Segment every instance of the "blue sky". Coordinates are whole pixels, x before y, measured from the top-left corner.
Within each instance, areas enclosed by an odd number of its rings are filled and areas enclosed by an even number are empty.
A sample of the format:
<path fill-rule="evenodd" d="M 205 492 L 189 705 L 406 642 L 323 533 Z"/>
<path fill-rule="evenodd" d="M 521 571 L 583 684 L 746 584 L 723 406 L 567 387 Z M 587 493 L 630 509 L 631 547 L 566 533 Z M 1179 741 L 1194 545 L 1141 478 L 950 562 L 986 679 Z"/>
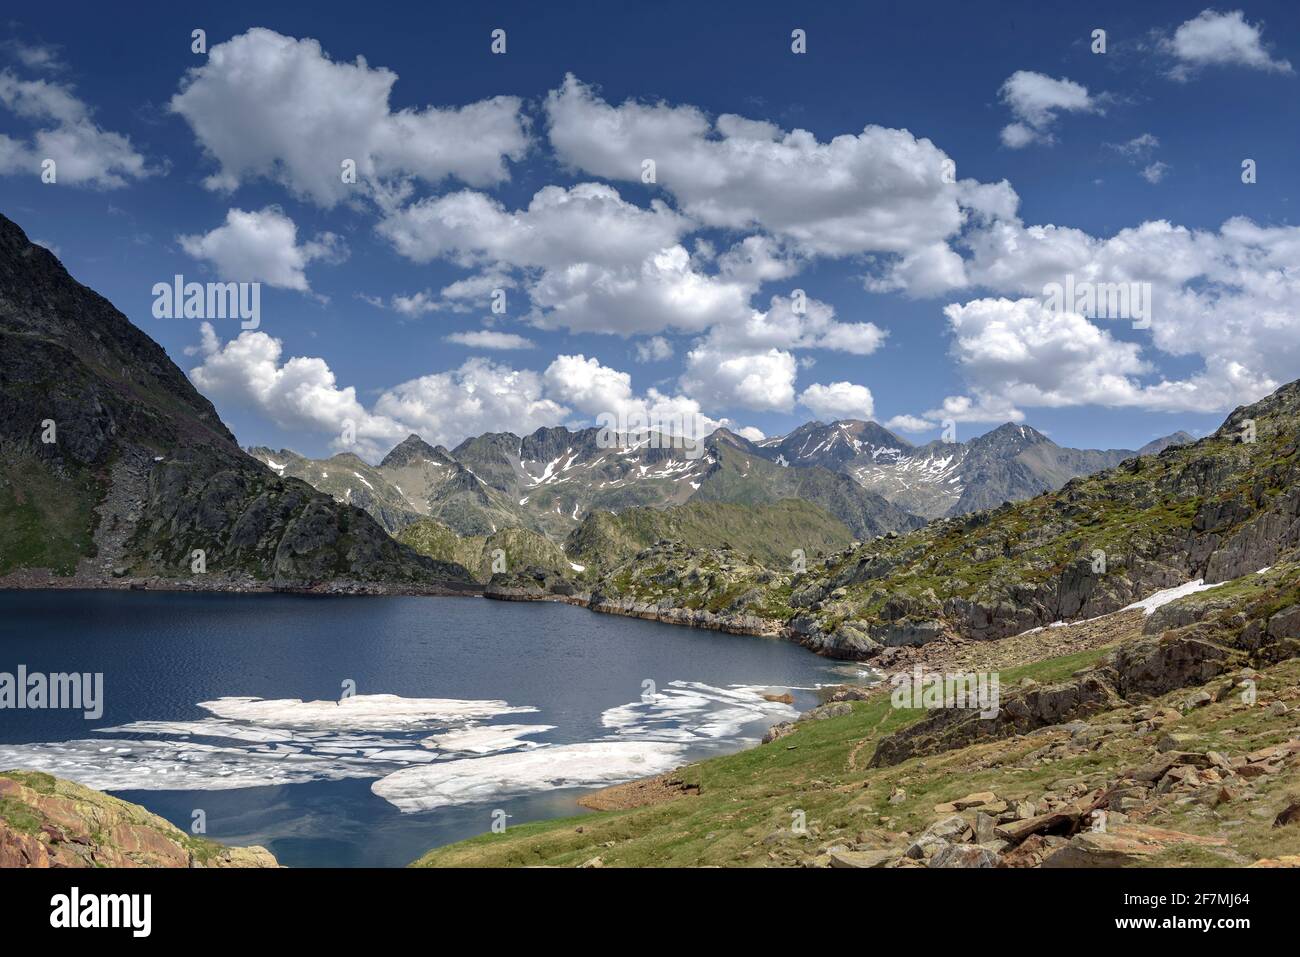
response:
<path fill-rule="evenodd" d="M 17 11 L 0 52 L 0 208 L 161 344 L 214 402 L 241 441 L 322 454 L 350 446 L 373 458 L 410 430 L 450 445 L 473 433 L 592 422 L 600 412 L 697 412 L 707 420 L 776 435 L 809 418 L 870 417 L 921 443 L 952 421 L 963 439 L 1010 419 L 1030 423 L 1068 446 L 1132 447 L 1179 428 L 1202 434 L 1232 408 L 1300 375 L 1300 235 L 1293 210 L 1300 146 L 1300 10 L 1293 4 L 1046 4 L 901 3 L 810 13 L 785 4 L 499 5 L 465 10 L 320 3 L 212 6 L 201 13 L 136 3 L 129 14 L 86 3 Z M 242 333 L 236 320 L 155 319 L 152 287 L 180 272 L 190 281 L 261 281 L 261 326 Z M 1151 283 L 1151 326 L 1044 307 L 1042 287 L 1070 275 L 1081 281 Z M 359 183 L 340 183 L 340 160 L 360 164 Z M 41 183 L 40 160 L 55 157 L 58 182 Z M 490 289 L 505 289 L 506 314 L 490 312 Z M 194 28 L 206 30 L 208 53 L 190 51 Z M 506 30 L 506 53 L 490 52 L 493 29 Z M 791 52 L 793 29 L 806 30 L 807 53 Z M 642 183 L 642 159 L 656 160 L 655 183 Z M 1242 183 L 1242 160 L 1255 160 L 1256 182 Z M 1092 52 L 1096 28 L 1106 30 L 1106 52 Z M 344 422 L 354 424 L 358 445 L 343 444 Z"/>

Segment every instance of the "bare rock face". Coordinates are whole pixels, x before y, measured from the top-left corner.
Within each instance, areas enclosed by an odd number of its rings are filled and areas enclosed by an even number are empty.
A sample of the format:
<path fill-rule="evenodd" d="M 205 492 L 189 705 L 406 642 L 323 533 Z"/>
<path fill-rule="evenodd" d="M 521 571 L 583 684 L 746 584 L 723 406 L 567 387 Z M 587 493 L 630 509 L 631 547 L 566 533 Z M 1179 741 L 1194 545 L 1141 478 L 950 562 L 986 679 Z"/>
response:
<path fill-rule="evenodd" d="M 279 867 L 272 853 L 261 847 L 233 848 L 187 834 L 166 820 L 135 805 L 68 781 L 38 772 L 11 771 L 0 773 L 0 867 L 218 867 Z"/>
<path fill-rule="evenodd" d="M 571 579 L 552 569 L 539 566 L 527 566 L 515 572 L 493 574 L 485 590 L 485 597 L 501 600 L 523 601 L 562 598 L 580 599 L 579 589 Z M 585 602 L 585 595 L 580 600 Z"/>
<path fill-rule="evenodd" d="M 1088 674 L 1071 681 L 1053 686 L 1017 689 L 1003 696 L 997 715 L 983 718 L 978 710 L 947 707 L 934 710 L 920 720 L 881 739 L 871 762 L 872 767 L 894 766 L 915 755 L 936 753 L 966 746 L 980 740 L 1009 737 L 1114 708 L 1121 702 L 1112 687 L 1095 674 Z"/>
<path fill-rule="evenodd" d="M 1136 692 L 1157 696 L 1173 689 L 1207 682 L 1219 675 L 1241 667 L 1246 656 L 1240 651 L 1192 634 L 1181 633 L 1159 638 L 1148 638 L 1116 650 L 1109 663 L 1114 671 L 1117 690 L 1126 697 Z"/>

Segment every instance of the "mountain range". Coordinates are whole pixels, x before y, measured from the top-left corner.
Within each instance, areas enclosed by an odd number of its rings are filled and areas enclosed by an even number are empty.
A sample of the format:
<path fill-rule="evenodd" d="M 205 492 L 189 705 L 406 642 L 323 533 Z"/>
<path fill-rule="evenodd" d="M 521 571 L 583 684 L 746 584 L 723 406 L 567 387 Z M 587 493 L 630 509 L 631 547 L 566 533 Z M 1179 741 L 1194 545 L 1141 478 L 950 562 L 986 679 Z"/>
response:
<path fill-rule="evenodd" d="M 831 658 L 872 658 L 888 648 L 923 645 L 941 639 L 996 640 L 1063 621 L 1100 616 L 1156 592 L 1192 581 L 1221 582 L 1265 571 L 1300 550 L 1300 382 L 1294 382 L 1251 406 L 1236 409 L 1215 433 L 1188 445 L 1170 445 L 1156 455 L 1136 456 L 1092 475 L 1074 478 L 1057 491 L 966 515 L 933 520 L 918 530 L 856 542 L 802 568 L 773 569 L 730 550 L 681 539 L 657 542 L 595 581 L 584 603 L 602 610 L 675 620 L 688 612 L 692 623 L 747 632 L 781 634 Z"/>
<path fill-rule="evenodd" d="M 594 512 L 617 513 L 636 507 L 668 508 L 696 500 L 758 505 L 796 497 L 826 510 L 857 537 L 867 538 L 886 531 L 917 527 L 922 520 L 861 486 L 848 475 L 812 464 L 791 471 L 778 466 L 755 444 L 727 430 L 718 430 L 694 448 L 656 433 L 634 439 L 621 436 L 604 443 L 601 430 L 552 427 L 521 437 L 508 433 L 492 433 L 468 439 L 452 450 L 430 446 L 417 436 L 409 436 L 373 468 L 349 452 L 321 460 L 306 459 L 288 450 L 250 449 L 250 453 L 279 474 L 302 479 L 339 500 L 367 510 L 393 534 L 420 518 L 435 518 L 460 535 L 490 535 L 506 527 L 525 527 L 560 542 Z"/>
<path fill-rule="evenodd" d="M 718 429 L 693 450 L 654 433 L 634 440 L 623 437 L 603 448 L 600 429 L 543 428 L 523 437 L 508 433 L 491 433 L 465 440 L 453 450 L 430 446 L 415 434 L 408 437 L 373 467 L 348 451 L 326 459 L 307 459 L 287 449 L 252 448 L 247 451 L 279 474 L 299 478 L 340 501 L 365 509 L 392 534 L 422 518 L 435 518 L 459 535 L 486 536 L 508 527 L 528 528 L 560 542 L 594 512 L 618 513 L 636 507 L 668 508 L 690 502 L 716 502 L 755 506 L 795 497 L 827 511 L 859 539 L 919 527 L 925 519 L 964 514 L 1057 489 L 1070 479 L 1193 440 L 1185 431 L 1158 439 L 1138 450 L 1081 450 L 1062 447 L 1029 426 L 1008 423 L 965 443 L 936 441 L 917 447 L 874 422 L 844 420 L 826 424 L 811 421 L 786 435 L 754 442 L 726 429 Z"/>
<path fill-rule="evenodd" d="M 1061 447 L 1032 427 L 1009 422 L 966 442 L 933 441 L 917 447 L 874 422 L 843 420 L 828 424 L 812 421 L 783 436 L 757 443 L 760 450 L 774 461 L 796 467 L 818 466 L 849 474 L 863 487 L 924 518 L 963 514 L 1026 498 L 1061 487 L 1069 479 L 1107 468 L 1136 455 L 1154 454 L 1169 446 L 1195 440 L 1184 431 L 1156 439 L 1139 449 L 1084 450 Z"/>

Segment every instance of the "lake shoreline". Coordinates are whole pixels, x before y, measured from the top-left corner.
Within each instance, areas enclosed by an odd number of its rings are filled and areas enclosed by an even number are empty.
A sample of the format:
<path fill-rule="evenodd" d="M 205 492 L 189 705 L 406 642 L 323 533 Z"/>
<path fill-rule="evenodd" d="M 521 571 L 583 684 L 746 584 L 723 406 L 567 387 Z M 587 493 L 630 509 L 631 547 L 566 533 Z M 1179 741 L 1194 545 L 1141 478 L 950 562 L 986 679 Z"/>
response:
<path fill-rule="evenodd" d="M 134 578 L 109 579 L 84 577 L 79 575 L 59 576 L 45 569 L 25 569 L 0 577 L 0 591 L 116 591 L 230 594 L 290 594 L 356 596 L 361 597 L 384 596 L 482 597 L 483 587 L 476 584 L 459 587 L 359 581 L 334 579 L 326 582 L 279 585 L 262 580 L 215 577 L 199 585 L 187 579 Z"/>
<path fill-rule="evenodd" d="M 718 631 L 729 634 L 758 637 L 777 638 L 798 643 L 798 637 L 794 631 L 779 621 L 751 616 L 725 616 L 706 611 L 675 607 L 665 608 L 625 599 L 598 598 L 589 593 L 560 594 L 511 588 L 507 589 L 488 587 L 482 596 L 490 600 L 513 602 L 555 602 L 577 606 L 597 613 L 648 620 L 700 630 Z"/>

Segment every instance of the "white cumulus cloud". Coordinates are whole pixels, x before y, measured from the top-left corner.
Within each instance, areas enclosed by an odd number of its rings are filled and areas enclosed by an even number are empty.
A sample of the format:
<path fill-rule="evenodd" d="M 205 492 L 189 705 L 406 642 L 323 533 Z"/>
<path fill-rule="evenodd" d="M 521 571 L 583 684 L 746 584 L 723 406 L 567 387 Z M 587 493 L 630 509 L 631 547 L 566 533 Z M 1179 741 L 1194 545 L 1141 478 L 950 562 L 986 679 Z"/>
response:
<path fill-rule="evenodd" d="M 1170 77 L 1181 81 L 1187 80 L 1197 69 L 1208 66 L 1238 66 L 1264 71 L 1288 74 L 1294 72 L 1289 61 L 1272 57 L 1264 45 L 1261 24 L 1251 24 L 1240 9 L 1223 13 L 1206 8 L 1197 16 L 1181 24 L 1170 38 L 1163 40 L 1162 47 L 1179 61 L 1170 71 Z"/>
<path fill-rule="evenodd" d="M 277 207 L 268 207 L 259 211 L 229 210 L 224 224 L 204 234 L 179 236 L 178 242 L 187 254 L 210 264 L 224 281 L 259 281 L 275 287 L 307 292 L 310 288 L 304 269 L 314 261 L 337 261 L 346 255 L 346 248 L 339 237 L 331 233 L 324 233 L 307 242 L 299 243 L 296 224 Z"/>
<path fill-rule="evenodd" d="M 345 199 L 358 187 L 374 189 L 415 178 L 433 184 L 451 176 L 471 185 L 491 185 L 509 177 L 508 160 L 521 160 L 528 146 L 527 124 L 518 97 L 501 96 L 459 107 L 430 106 L 393 111 L 388 101 L 398 75 L 382 67 L 370 67 L 361 55 L 353 62 L 333 61 L 314 38 L 298 39 L 256 27 L 212 47 L 204 64 L 188 71 L 169 107 L 188 122 L 198 141 L 220 168 L 204 182 L 212 189 L 230 190 L 250 179 L 263 177 L 275 180 L 298 195 L 328 208 Z M 346 159 L 356 163 L 357 186 L 343 182 L 342 165 Z"/>
<path fill-rule="evenodd" d="M 866 386 L 841 381 L 827 384 L 813 384 L 799 394 L 799 403 L 809 409 L 817 418 L 830 420 L 849 419 L 870 420 L 874 414 L 874 397 Z"/>
<path fill-rule="evenodd" d="M 1014 149 L 1022 148 L 1033 143 L 1053 143 L 1054 139 L 1051 129 L 1060 112 L 1095 112 L 1102 109 L 1098 98 L 1091 96 L 1085 86 L 1065 78 L 1054 78 L 1034 71 L 1018 70 L 1005 81 L 1000 89 L 1001 98 L 1011 111 L 1015 121 L 1002 129 L 1001 137 L 1003 144 Z"/>
<path fill-rule="evenodd" d="M 0 72 L 0 106 L 35 129 L 24 138 L 0 133 L 0 174 L 41 176 L 45 160 L 54 160 L 56 183 L 113 190 L 158 173 L 134 147 L 126 135 L 102 129 L 93 119 L 91 109 L 77 96 L 70 85 L 42 79 L 25 81 L 7 69 Z"/>

